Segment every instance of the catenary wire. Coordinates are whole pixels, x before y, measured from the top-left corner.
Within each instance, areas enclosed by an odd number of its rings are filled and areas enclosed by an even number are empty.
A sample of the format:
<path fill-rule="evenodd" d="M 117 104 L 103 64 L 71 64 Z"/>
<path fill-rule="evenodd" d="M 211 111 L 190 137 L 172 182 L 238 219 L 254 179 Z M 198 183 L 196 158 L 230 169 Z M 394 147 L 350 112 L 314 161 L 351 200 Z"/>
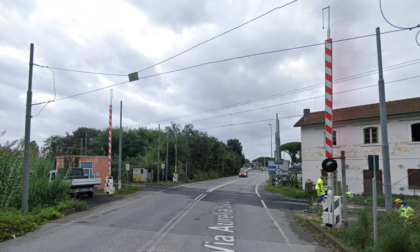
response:
<path fill-rule="evenodd" d="M 138 80 L 146 79 L 172 73 L 183 71 L 204 66 L 207 65 L 225 62 L 246 58 L 264 55 L 282 52 L 295 50 L 323 45 L 324 45 L 324 42 L 319 43 L 301 46 L 289 48 L 270 51 L 252 54 L 219 60 L 206 62 L 200 64 L 169 71 L 150 75 L 141 77 Z M 65 97 L 57 99 L 55 100 L 57 101 L 75 97 L 79 96 L 109 88 L 128 83 L 131 81 L 126 81 L 124 82 L 118 83 L 101 88 Z M 332 42 L 334 43 L 347 41 L 355 39 L 365 38 L 367 37 L 374 36 L 377 34 L 372 34 L 350 38 L 334 41 Z M 384 32 L 380 34 L 385 34 L 402 31 L 403 30 L 398 30 L 394 31 Z M 43 104 L 48 102 L 48 101 L 37 103 L 31 105 L 38 105 Z"/>
<path fill-rule="evenodd" d="M 127 74 L 123 74 L 109 73 L 98 72 L 86 71 L 79 70 L 69 69 L 54 67 L 47 67 L 56 70 L 72 72 L 82 73 L 87 74 L 104 75 L 109 76 L 122 76 L 127 77 Z M 46 67 L 45 65 L 44 67 Z"/>
<path fill-rule="evenodd" d="M 299 92 L 306 91 L 316 88 L 322 87 L 325 84 L 316 84 L 303 88 L 289 91 L 268 96 L 246 101 L 217 108 L 214 109 L 197 112 L 193 114 L 189 114 L 181 116 L 169 118 L 151 122 L 143 123 L 145 124 L 149 124 L 153 123 L 162 122 L 190 117 L 196 115 L 208 113 L 222 110 L 227 109 L 232 107 L 236 107 L 241 105 L 266 100 Z M 254 109 L 222 115 L 217 116 L 193 121 L 181 124 L 184 124 L 206 120 L 236 114 L 247 112 L 255 110 L 268 108 L 281 105 L 290 104 L 294 102 L 302 101 L 310 99 L 318 98 L 317 96 L 312 98 L 304 99 L 296 101 L 288 102 Z M 368 76 L 374 74 L 378 72 L 376 69 L 371 71 L 367 72 L 337 79 L 332 83 L 340 83 L 351 80 Z M 384 71 L 392 70 L 411 65 L 420 63 L 419 59 L 415 59 L 417 60 L 413 60 L 397 64 L 386 67 L 384 67 Z M 411 64 L 401 65 L 406 63 L 410 63 Z M 419 61 L 414 63 L 413 61 Z M 393 67 L 397 65 L 399 67 Z"/>
<path fill-rule="evenodd" d="M 54 102 L 56 98 L 56 93 L 55 76 L 54 71 L 50 68 L 45 66 L 41 66 L 36 64 L 32 64 L 34 65 L 42 68 L 46 68 L 50 70 L 52 74 L 53 79 L 54 95 L 54 99 L 50 102 Z M 38 116 L 42 111 L 49 103 L 49 102 L 45 104 L 36 115 L 30 117 L 32 118 Z"/>
<path fill-rule="evenodd" d="M 379 0 L 380 11 L 382 16 L 387 23 L 393 27 L 396 28 L 403 30 L 410 30 L 420 28 L 420 24 L 415 25 L 417 26 L 407 27 L 403 27 L 392 24 L 386 17 L 383 12 L 382 5 L 382 0 Z M 420 45 L 418 38 L 420 31 L 418 31 L 415 37 L 415 42 L 416 42 L 419 47 Z"/>
<path fill-rule="evenodd" d="M 263 122 L 271 121 L 275 121 L 275 119 L 263 119 L 265 120 L 261 120 L 245 122 L 234 124 L 229 124 L 217 126 L 205 128 L 199 129 L 196 130 L 204 130 L 218 128 L 228 127 L 240 125 L 256 123 Z M 303 115 L 292 115 L 294 116 L 290 116 L 278 118 L 279 119 L 286 119 L 290 118 L 299 117 Z"/>
<path fill-rule="evenodd" d="M 275 8 L 256 17 L 248 21 L 229 30 L 211 38 L 197 44 L 177 54 L 157 63 L 136 72 L 140 73 L 161 64 L 166 62 L 181 55 L 194 49 L 204 44 L 224 35 L 242 27 L 262 17 L 267 15 L 276 10 L 280 9 L 297 1 L 298 0 L 294 0 L 294 1 L 288 3 L 284 5 L 276 7 Z M 62 68 L 54 67 L 49 67 L 57 70 L 73 72 L 88 74 L 106 75 L 111 76 L 122 76 L 127 77 L 127 74 L 104 73 L 100 72 L 86 71 Z"/>
<path fill-rule="evenodd" d="M 382 16 L 387 23 L 395 28 L 401 29 L 404 30 L 409 30 L 417 28 L 420 28 L 420 24 L 416 25 L 417 26 L 407 27 L 403 27 L 392 24 L 386 17 L 383 12 L 382 5 L 382 0 L 379 0 L 380 11 Z"/>
<path fill-rule="evenodd" d="M 263 13 L 263 14 L 244 23 L 229 30 L 211 38 L 204 41 L 194 46 L 175 55 L 166 59 L 155 64 L 138 71 L 137 72 L 139 73 L 149 69 L 166 62 L 187 52 L 193 49 L 213 40 L 246 25 L 264 16 L 265 16 L 274 11 L 285 7 L 297 1 L 298 0 L 295 0 L 281 6 L 279 6 L 267 12 Z"/>
<path fill-rule="evenodd" d="M 234 124 L 229 124 L 218 126 L 200 129 L 197 130 L 204 130 L 216 128 L 227 127 L 245 124 L 274 120 L 276 119 L 266 119 L 268 120 L 263 120 L 246 122 Z M 354 91 L 368 88 L 373 87 L 377 87 L 377 84 L 373 85 L 371 85 L 342 91 L 333 93 L 334 94 L 339 94 Z M 387 82 L 386 84 L 389 84 L 407 80 L 418 78 L 420 78 L 420 75 L 416 76 L 414 76 Z M 294 116 L 290 116 L 279 118 L 280 119 L 290 118 L 302 116 L 303 115 L 292 115 Z M 325 97 L 323 96 L 317 96 L 319 97 L 307 98 L 310 99 L 322 97 Z M 294 102 L 289 102 L 292 103 Z"/>

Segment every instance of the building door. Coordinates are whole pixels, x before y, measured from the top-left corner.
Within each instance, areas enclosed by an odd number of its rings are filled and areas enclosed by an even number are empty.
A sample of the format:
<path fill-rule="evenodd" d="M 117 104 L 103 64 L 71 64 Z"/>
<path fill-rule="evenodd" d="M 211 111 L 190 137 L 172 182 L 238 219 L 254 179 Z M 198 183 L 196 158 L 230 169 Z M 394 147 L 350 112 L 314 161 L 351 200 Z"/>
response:
<path fill-rule="evenodd" d="M 80 165 L 83 170 L 84 176 L 88 178 L 94 178 L 93 171 L 93 162 L 81 162 L 81 165 Z"/>
<path fill-rule="evenodd" d="M 363 181 L 364 189 L 364 195 L 372 195 L 372 191 L 373 187 L 372 180 L 374 176 L 373 170 L 363 170 L 363 177 L 364 183 Z M 377 170 L 376 173 L 376 183 L 377 187 L 376 188 L 377 194 L 383 194 L 382 172 L 382 171 L 383 170 Z"/>

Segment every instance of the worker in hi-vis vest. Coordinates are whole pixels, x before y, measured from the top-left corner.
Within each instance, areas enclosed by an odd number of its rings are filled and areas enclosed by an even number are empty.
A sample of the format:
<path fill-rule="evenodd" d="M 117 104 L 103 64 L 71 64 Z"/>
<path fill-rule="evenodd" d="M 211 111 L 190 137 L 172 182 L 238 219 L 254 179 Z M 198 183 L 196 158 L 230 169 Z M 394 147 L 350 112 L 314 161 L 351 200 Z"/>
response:
<path fill-rule="evenodd" d="M 399 212 L 401 217 L 406 218 L 404 219 L 409 220 L 414 214 L 414 210 L 400 199 L 397 199 L 393 202 L 398 206 L 396 207 L 400 206 L 399 207 L 398 213 Z"/>
<path fill-rule="evenodd" d="M 317 181 L 316 184 L 315 188 L 317 192 L 317 195 L 318 201 L 322 201 L 325 195 L 327 194 L 326 189 L 324 185 L 323 178 L 325 178 L 321 176 Z"/>
<path fill-rule="evenodd" d="M 346 191 L 347 199 L 353 199 L 353 194 L 349 189 L 348 185 L 346 185 Z"/>

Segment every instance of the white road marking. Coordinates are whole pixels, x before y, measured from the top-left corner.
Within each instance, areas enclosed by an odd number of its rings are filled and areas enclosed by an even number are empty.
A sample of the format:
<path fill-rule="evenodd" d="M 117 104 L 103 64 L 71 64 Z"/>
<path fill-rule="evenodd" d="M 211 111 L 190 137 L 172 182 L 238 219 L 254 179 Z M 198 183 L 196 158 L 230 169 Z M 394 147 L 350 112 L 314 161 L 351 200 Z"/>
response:
<path fill-rule="evenodd" d="M 159 237 L 153 242 L 153 246 L 148 250 L 146 251 L 150 251 L 150 252 L 155 250 L 155 248 L 166 235 L 180 220 L 184 218 L 187 213 L 202 199 L 208 194 L 202 194 L 186 207 L 179 213 L 174 217 L 160 230 L 149 240 L 149 242 L 144 245 L 140 251 L 144 251 L 145 250 L 143 249 L 148 247 L 150 242 L 153 241 L 155 236 L 158 235 Z M 179 218 L 177 216 L 181 215 Z M 165 230 L 166 226 L 168 228 Z"/>
<path fill-rule="evenodd" d="M 286 236 L 284 232 L 279 225 L 275 220 L 272 215 L 269 211 L 263 200 L 261 200 L 262 203 L 268 214 L 272 221 L 275 225 L 279 231 L 280 233 L 284 238 L 286 242 L 286 244 L 290 245 L 290 241 L 289 240 Z"/>
<path fill-rule="evenodd" d="M 201 197 L 203 194 L 202 194 L 198 196 L 194 199 L 194 201 Z"/>
<path fill-rule="evenodd" d="M 236 180 L 220 185 L 212 188 L 208 190 L 207 191 L 207 192 L 211 192 L 222 187 L 232 183 L 234 183 L 238 181 L 242 181 L 244 179 L 240 179 Z"/>
<path fill-rule="evenodd" d="M 256 185 L 255 190 L 255 191 L 259 198 L 260 197 L 261 197 L 259 193 L 258 192 L 258 187 L 260 183 L 263 183 L 261 182 L 268 180 L 266 179 L 265 179 L 261 181 Z"/>

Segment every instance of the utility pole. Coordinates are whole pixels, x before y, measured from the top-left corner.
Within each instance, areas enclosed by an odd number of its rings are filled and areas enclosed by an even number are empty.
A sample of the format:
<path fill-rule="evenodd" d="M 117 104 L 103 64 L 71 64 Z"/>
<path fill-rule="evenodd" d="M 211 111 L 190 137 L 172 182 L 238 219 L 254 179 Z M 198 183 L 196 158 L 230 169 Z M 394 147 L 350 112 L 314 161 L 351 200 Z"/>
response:
<path fill-rule="evenodd" d="M 29 73 L 28 84 L 27 97 L 26 106 L 25 129 L 24 152 L 23 175 L 23 179 L 22 202 L 22 213 L 27 213 L 28 209 L 28 202 L 29 180 L 29 171 L 30 149 L 30 140 L 31 118 L 32 96 L 32 84 L 33 62 L 34 46 L 31 42 L 30 47 L 30 54 Z"/>
<path fill-rule="evenodd" d="M 270 133 L 271 147 L 271 160 L 273 158 L 272 143 L 272 124 L 267 124 L 270 125 Z"/>
<path fill-rule="evenodd" d="M 119 140 L 119 159 L 118 176 L 118 190 L 122 189 L 121 188 L 121 174 L 122 156 L 122 101 L 120 101 L 120 123 Z"/>
<path fill-rule="evenodd" d="M 81 138 L 81 146 L 79 147 L 81 147 L 80 151 L 80 155 L 83 155 L 83 138 Z"/>
<path fill-rule="evenodd" d="M 169 170 L 168 161 L 168 153 L 169 137 L 169 133 L 166 134 L 167 138 L 167 142 L 166 157 L 166 177 L 165 181 L 167 182 L 168 178 L 168 168 Z"/>
<path fill-rule="evenodd" d="M 85 131 L 85 155 L 87 155 L 87 131 Z"/>
<path fill-rule="evenodd" d="M 160 125 L 159 123 L 158 132 L 158 160 L 157 175 L 157 182 L 159 182 L 159 178 L 160 162 Z"/>
<path fill-rule="evenodd" d="M 347 186 L 346 181 L 346 170 L 345 165 L 346 167 L 345 160 L 345 151 L 341 151 L 341 158 L 340 156 L 341 161 L 341 165 L 342 173 L 341 171 L 342 179 L 342 187 L 343 209 L 343 213 L 344 225 L 346 226 L 348 225 L 347 210 L 347 205 L 346 188 Z"/>
<path fill-rule="evenodd" d="M 175 158 L 175 172 L 177 175 L 177 138 L 176 134 L 177 134 L 175 130 L 174 134 L 175 132 L 175 155 L 176 153 Z"/>
<path fill-rule="evenodd" d="M 279 161 L 281 160 L 281 156 L 280 141 L 280 129 L 279 124 L 278 113 L 276 113 L 276 139 L 275 137 L 276 143 L 276 157 L 275 157 L 277 161 Z"/>
<path fill-rule="evenodd" d="M 382 146 L 383 169 L 385 196 L 385 205 L 387 214 L 392 212 L 392 203 L 391 180 L 390 166 L 389 155 L 389 149 L 387 129 L 387 117 L 386 108 L 385 91 L 383 75 L 382 58 L 381 50 L 380 29 L 378 26 L 376 29 L 377 54 L 378 58 L 378 67 L 379 79 L 378 83 L 380 107 L 381 134 Z"/>

